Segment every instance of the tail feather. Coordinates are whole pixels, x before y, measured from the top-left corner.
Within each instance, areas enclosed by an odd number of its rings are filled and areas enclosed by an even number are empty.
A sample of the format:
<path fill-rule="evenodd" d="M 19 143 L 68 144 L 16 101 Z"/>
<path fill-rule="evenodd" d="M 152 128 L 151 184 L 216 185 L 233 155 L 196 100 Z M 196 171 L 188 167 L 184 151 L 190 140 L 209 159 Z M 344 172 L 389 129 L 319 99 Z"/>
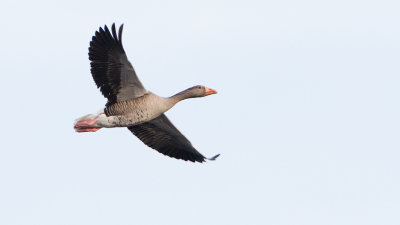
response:
<path fill-rule="evenodd" d="M 75 119 L 74 123 L 74 127 L 77 123 L 84 121 L 93 119 L 98 115 L 93 114 L 89 114 L 87 115 L 86 115 L 82 117 Z"/>

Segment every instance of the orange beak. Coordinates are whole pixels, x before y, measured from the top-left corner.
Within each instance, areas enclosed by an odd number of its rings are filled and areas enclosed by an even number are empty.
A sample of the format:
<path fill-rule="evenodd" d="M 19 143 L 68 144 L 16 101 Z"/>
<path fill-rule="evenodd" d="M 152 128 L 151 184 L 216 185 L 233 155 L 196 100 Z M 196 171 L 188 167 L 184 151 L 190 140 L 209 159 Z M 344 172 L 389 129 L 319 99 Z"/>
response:
<path fill-rule="evenodd" d="M 207 88 L 206 86 L 205 91 L 205 95 L 207 96 L 208 95 L 217 94 L 217 91 L 210 88 Z"/>

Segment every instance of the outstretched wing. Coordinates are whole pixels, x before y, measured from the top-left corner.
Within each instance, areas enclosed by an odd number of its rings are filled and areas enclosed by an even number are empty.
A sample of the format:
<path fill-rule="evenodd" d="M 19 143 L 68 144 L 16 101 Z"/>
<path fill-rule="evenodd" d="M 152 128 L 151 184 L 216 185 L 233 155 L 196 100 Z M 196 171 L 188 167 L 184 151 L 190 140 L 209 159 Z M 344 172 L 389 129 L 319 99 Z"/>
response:
<path fill-rule="evenodd" d="M 194 148 L 190 142 L 169 120 L 163 113 L 160 116 L 150 121 L 141 124 L 127 127 L 129 130 L 148 146 L 167 156 L 187 161 L 188 160 L 194 162 L 204 162 L 206 158 Z M 219 154 L 209 159 L 210 160 L 215 160 L 219 155 Z"/>
<path fill-rule="evenodd" d="M 89 59 L 91 62 L 91 72 L 94 80 L 97 86 L 105 97 L 108 99 L 108 105 L 117 102 L 135 98 L 142 96 L 147 92 L 141 83 L 136 74 L 133 67 L 127 58 L 122 45 L 122 37 L 123 25 L 120 26 L 118 36 L 116 32 L 115 25 L 114 23 L 112 26 L 112 35 L 107 26 L 98 30 L 92 38 L 89 49 Z"/>

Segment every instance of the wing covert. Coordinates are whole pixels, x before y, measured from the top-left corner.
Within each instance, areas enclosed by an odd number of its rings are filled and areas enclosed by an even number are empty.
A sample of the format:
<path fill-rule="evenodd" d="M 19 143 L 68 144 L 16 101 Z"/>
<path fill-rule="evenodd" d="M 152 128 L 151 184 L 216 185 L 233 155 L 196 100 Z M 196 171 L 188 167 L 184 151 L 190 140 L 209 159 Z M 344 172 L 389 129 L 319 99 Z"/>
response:
<path fill-rule="evenodd" d="M 123 25 L 120 26 L 118 36 L 116 32 L 115 25 L 114 23 L 111 28 L 112 34 L 107 26 L 98 30 L 92 38 L 89 49 L 89 59 L 91 62 L 91 73 L 96 84 L 102 93 L 108 100 L 107 104 L 111 104 L 117 102 L 139 97 L 147 92 L 138 78 L 133 67 L 127 58 L 122 45 L 122 37 Z"/>

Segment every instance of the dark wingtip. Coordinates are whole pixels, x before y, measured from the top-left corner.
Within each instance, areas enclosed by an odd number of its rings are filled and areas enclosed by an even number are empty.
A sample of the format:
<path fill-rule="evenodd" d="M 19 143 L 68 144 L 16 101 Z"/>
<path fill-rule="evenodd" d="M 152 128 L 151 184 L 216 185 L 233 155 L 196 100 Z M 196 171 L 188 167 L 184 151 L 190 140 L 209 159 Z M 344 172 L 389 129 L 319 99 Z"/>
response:
<path fill-rule="evenodd" d="M 119 42 L 121 45 L 122 47 L 122 36 L 123 28 L 124 24 L 122 23 L 120 26 L 118 35 L 119 37 Z"/>
<path fill-rule="evenodd" d="M 218 154 L 210 158 L 208 158 L 208 160 L 213 161 L 217 159 L 220 155 L 221 154 Z"/>
<path fill-rule="evenodd" d="M 114 22 L 111 27 L 112 34 L 114 39 L 118 41 L 118 37 L 116 33 L 115 24 Z"/>

